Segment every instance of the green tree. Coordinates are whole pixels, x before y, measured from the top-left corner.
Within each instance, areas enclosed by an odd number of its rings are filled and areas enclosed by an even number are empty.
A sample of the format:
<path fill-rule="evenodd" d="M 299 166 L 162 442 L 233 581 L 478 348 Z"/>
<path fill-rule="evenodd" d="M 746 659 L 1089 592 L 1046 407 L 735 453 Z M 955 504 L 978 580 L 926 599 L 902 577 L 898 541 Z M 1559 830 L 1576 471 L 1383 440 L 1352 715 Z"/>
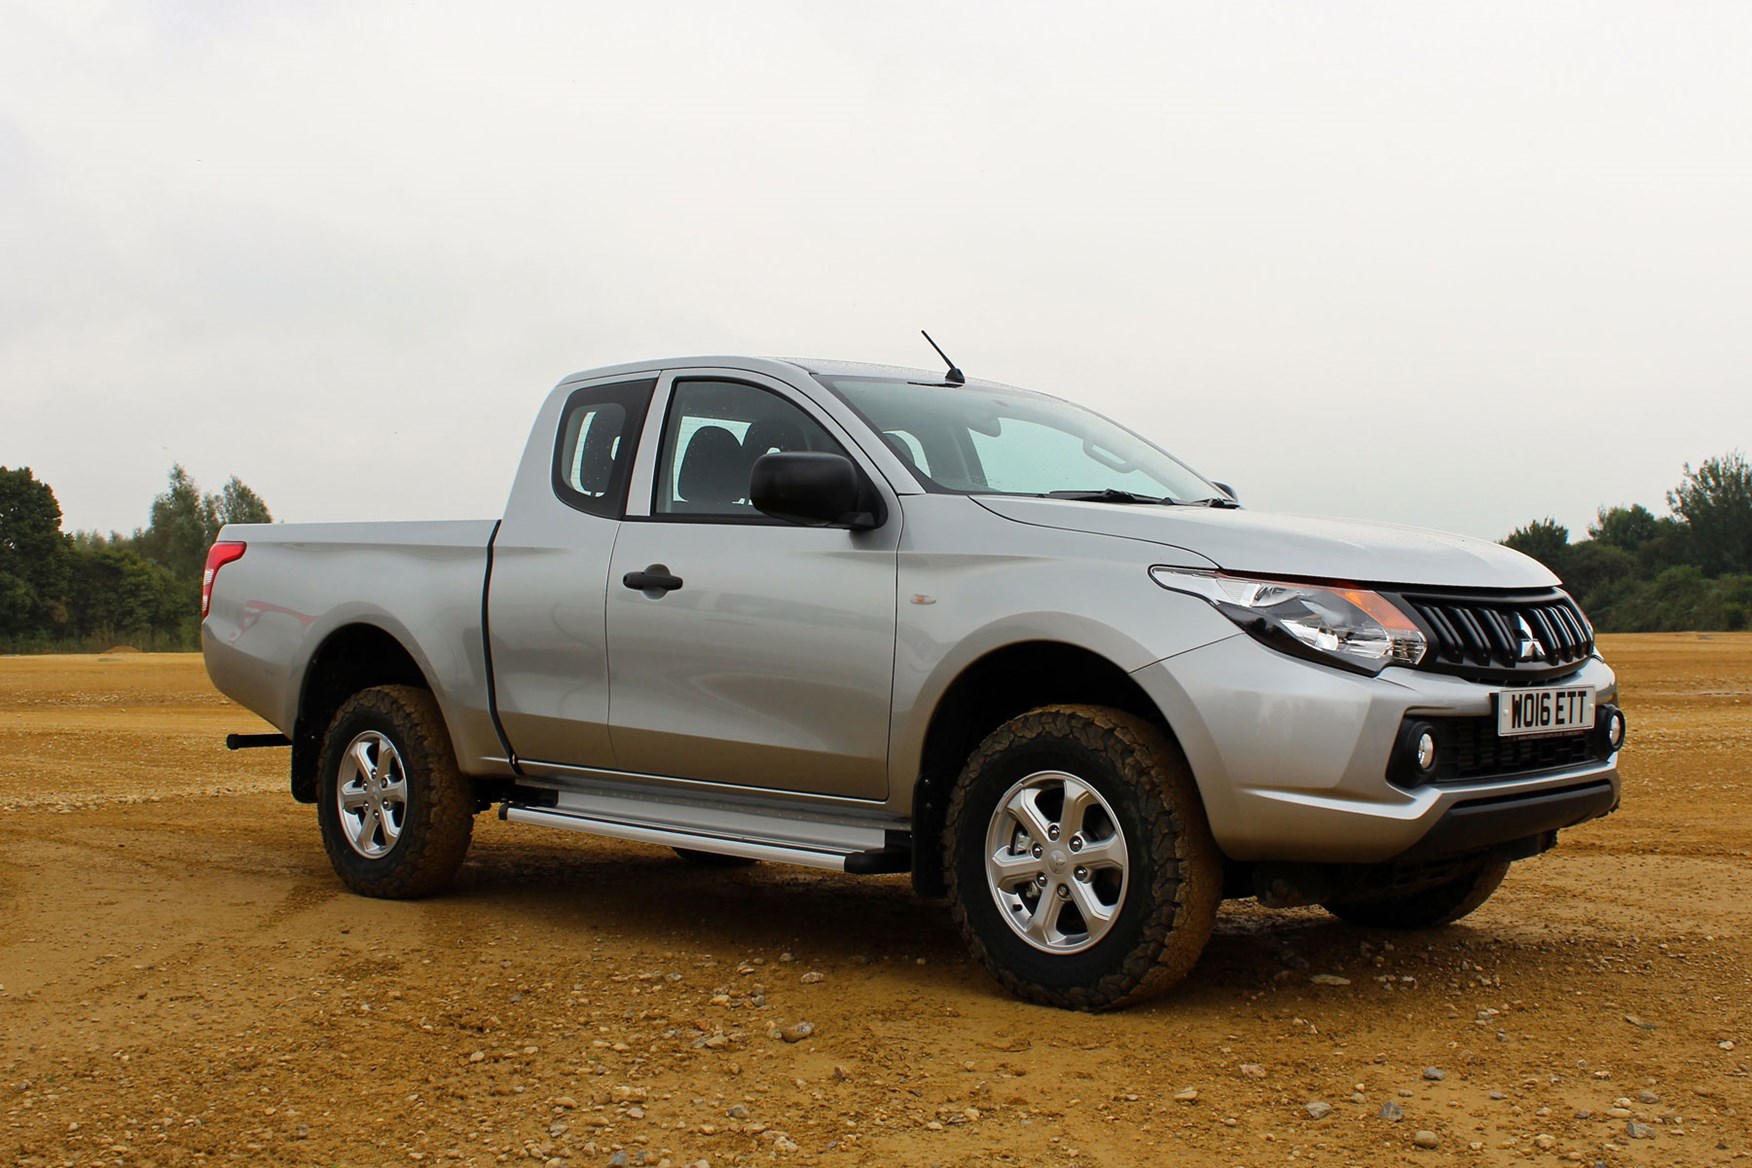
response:
<path fill-rule="evenodd" d="M 186 583 L 199 582 L 207 551 L 226 523 L 268 523 L 274 520 L 263 498 L 233 475 L 218 494 L 204 494 L 184 467 L 176 463 L 169 472 L 167 489 L 153 500 L 147 528 L 135 532 L 132 539 L 110 541 L 118 546 L 130 548 Z"/>
<path fill-rule="evenodd" d="M 1527 555 L 1540 562 L 1561 578 L 1566 575 L 1570 550 L 1568 529 L 1549 516 L 1518 528 L 1502 541 L 1503 545 Z"/>
<path fill-rule="evenodd" d="M 184 467 L 176 463 L 170 471 L 167 489 L 153 500 L 147 528 L 134 534 L 133 547 L 148 560 L 161 566 L 183 581 L 197 582 L 203 569 L 207 550 L 213 542 L 219 528 L 217 497 L 203 495 Z"/>
<path fill-rule="evenodd" d="M 1708 575 L 1752 572 L 1752 467 L 1739 450 L 1704 460 L 1695 470 L 1686 463 L 1683 482 L 1668 494 L 1668 504 L 1686 525 L 1692 561 Z"/>
<path fill-rule="evenodd" d="M 1609 585 L 1635 577 L 1640 573 L 1637 558 L 1623 548 L 1597 539 L 1571 544 L 1565 555 L 1565 570 L 1562 577 L 1566 588 L 1592 612 L 1592 597 Z"/>
<path fill-rule="evenodd" d="M 68 575 L 65 541 L 60 533 L 61 510 L 50 486 L 36 478 L 29 467 L 11 469 L 0 467 L 0 637 L 49 636 L 67 619 L 65 605 Z"/>
<path fill-rule="evenodd" d="M 76 539 L 71 542 L 73 569 L 70 596 L 73 618 L 69 632 L 82 641 L 124 641 L 140 645 L 163 644 L 165 638 L 178 638 L 183 618 L 188 615 L 186 588 L 164 568 L 127 549 Z"/>
<path fill-rule="evenodd" d="M 1599 507 L 1596 520 L 1588 529 L 1591 543 L 1620 550 L 1633 555 L 1639 574 L 1651 578 L 1668 568 L 1689 562 L 1688 531 L 1684 523 L 1674 516 L 1657 516 L 1640 504 L 1629 506 Z"/>
<path fill-rule="evenodd" d="M 1603 506 L 1598 509 L 1596 522 L 1589 526 L 1588 533 L 1591 541 L 1612 546 L 1633 554 L 1662 533 L 1662 521 L 1640 503 L 1629 507 L 1619 506 L 1608 508 Z"/>
<path fill-rule="evenodd" d="M 215 512 L 220 524 L 245 523 L 272 523 L 273 519 L 268 507 L 258 494 L 233 475 L 224 486 L 216 504 Z"/>

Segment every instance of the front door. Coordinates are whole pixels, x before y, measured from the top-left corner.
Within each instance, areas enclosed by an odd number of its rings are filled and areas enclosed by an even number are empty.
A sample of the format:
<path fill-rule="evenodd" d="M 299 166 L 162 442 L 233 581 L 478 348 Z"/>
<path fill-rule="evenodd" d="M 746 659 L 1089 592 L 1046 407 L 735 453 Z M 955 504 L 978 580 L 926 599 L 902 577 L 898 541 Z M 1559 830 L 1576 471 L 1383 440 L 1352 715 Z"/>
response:
<path fill-rule="evenodd" d="M 803 527 L 762 516 L 747 500 L 750 469 L 760 455 L 777 450 L 846 450 L 824 426 L 776 387 L 710 376 L 675 379 L 653 470 L 649 514 L 635 516 L 632 503 L 616 540 L 608 580 L 607 615 L 611 735 L 617 769 L 750 787 L 800 791 L 876 800 L 887 795 L 887 750 L 895 641 L 896 548 L 901 515 L 891 506 L 886 524 L 868 532 Z"/>

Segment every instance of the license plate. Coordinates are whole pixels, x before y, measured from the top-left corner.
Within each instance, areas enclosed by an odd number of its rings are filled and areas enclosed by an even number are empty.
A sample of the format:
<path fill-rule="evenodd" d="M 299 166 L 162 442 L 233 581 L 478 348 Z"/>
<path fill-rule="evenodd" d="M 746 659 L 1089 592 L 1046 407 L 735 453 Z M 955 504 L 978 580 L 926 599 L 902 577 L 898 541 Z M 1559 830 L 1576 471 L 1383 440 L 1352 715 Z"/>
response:
<path fill-rule="evenodd" d="M 1560 687 L 1500 691 L 1497 698 L 1498 736 L 1546 735 L 1583 732 L 1593 727 L 1595 716 L 1595 692 L 1593 687 Z"/>

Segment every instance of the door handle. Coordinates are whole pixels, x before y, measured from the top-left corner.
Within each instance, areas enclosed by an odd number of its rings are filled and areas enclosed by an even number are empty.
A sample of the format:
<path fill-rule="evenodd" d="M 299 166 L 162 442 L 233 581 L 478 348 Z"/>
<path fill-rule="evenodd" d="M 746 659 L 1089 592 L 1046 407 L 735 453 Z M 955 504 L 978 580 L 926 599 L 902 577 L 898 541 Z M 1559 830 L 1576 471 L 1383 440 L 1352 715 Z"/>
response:
<path fill-rule="evenodd" d="M 666 593 L 683 588 L 683 579 L 672 574 L 666 565 L 659 563 L 650 565 L 646 570 L 629 572 L 623 576 L 623 585 L 630 589 L 643 592 L 648 598 L 659 599 Z"/>

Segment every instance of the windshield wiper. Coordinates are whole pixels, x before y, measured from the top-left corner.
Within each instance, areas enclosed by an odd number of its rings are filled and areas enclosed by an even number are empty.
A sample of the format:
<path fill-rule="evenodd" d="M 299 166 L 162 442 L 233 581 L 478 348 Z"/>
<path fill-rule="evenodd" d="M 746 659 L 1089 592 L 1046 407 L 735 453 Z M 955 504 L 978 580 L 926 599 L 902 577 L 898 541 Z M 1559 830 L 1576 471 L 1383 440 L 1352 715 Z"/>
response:
<path fill-rule="evenodd" d="M 1110 488 L 1097 490 L 1061 490 L 1044 493 L 1041 497 L 1079 501 L 1104 502 L 1131 504 L 1156 504 L 1171 503 L 1173 500 Z"/>
<path fill-rule="evenodd" d="M 1241 505 L 1236 500 L 1226 497 L 1210 497 L 1188 500 L 1152 496 L 1113 488 L 1104 488 L 1097 490 L 1062 490 L 1047 492 L 1037 497 L 1082 501 L 1130 504 L 1148 504 L 1203 507 L 1213 509 L 1239 509 Z"/>

